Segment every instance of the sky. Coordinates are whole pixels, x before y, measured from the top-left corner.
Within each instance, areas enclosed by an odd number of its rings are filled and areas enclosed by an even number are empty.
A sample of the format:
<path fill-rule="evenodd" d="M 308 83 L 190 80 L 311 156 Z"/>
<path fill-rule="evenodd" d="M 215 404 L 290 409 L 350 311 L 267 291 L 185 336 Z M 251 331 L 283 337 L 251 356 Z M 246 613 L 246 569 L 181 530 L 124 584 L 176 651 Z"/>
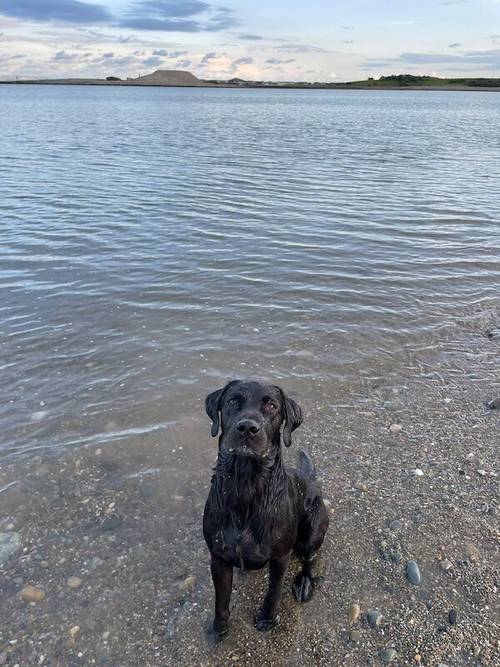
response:
<path fill-rule="evenodd" d="M 423 74 L 451 77 L 472 76 L 500 77 L 500 0 L 310 0 L 304 3 L 297 0 L 220 0 L 142 0 L 0 0 L 0 79 L 120 76 L 124 78 L 146 74 L 158 69 L 180 69 L 190 71 L 201 78 L 289 81 L 347 81 L 400 73 Z"/>

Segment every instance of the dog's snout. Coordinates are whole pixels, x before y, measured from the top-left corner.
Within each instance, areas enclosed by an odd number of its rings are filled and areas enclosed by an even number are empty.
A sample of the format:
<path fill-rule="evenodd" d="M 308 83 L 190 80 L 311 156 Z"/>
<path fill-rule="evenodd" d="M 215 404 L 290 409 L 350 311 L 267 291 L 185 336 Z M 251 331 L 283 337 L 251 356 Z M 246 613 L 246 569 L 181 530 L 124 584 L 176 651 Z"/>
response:
<path fill-rule="evenodd" d="M 260 428 L 259 424 L 255 421 L 250 419 L 245 419 L 239 421 L 236 425 L 236 429 L 240 434 L 245 436 L 252 437 L 258 434 Z"/>

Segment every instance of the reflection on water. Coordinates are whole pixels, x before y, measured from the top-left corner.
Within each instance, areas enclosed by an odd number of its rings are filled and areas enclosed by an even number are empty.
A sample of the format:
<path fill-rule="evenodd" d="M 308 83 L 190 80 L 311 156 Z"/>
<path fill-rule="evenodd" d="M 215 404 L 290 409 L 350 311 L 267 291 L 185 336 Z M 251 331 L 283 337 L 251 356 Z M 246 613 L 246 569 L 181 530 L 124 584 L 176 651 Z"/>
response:
<path fill-rule="evenodd" d="M 201 414 L 204 394 L 230 377 L 245 375 L 273 377 L 306 399 L 314 392 L 335 401 L 336 387 L 357 384 L 361 378 L 387 374 L 404 355 L 431 346 L 471 314 L 494 308 L 500 279 L 500 235 L 497 187 L 500 170 L 497 130 L 500 122 L 500 96 L 486 93 L 375 92 L 29 87 L 3 86 L 0 101 L 2 128 L 0 163 L 0 264 L 1 388 L 0 420 L 3 456 L 28 454 L 51 447 L 160 440 L 170 428 L 182 430 L 193 414 Z"/>

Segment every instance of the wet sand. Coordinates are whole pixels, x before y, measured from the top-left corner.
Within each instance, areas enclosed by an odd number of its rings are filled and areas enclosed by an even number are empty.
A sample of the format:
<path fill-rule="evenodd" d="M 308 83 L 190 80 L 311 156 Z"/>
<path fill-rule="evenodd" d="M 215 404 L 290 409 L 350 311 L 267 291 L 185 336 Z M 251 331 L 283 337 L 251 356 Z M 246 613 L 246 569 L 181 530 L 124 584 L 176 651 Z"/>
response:
<path fill-rule="evenodd" d="M 307 417 L 287 455 L 292 462 L 298 446 L 306 447 L 315 458 L 332 518 L 319 569 L 321 579 L 312 602 L 300 607 L 291 595 L 291 582 L 298 565 L 295 561 L 287 577 L 279 627 L 264 635 L 253 628 L 253 616 L 264 593 L 267 576 L 264 571 L 235 577 L 230 635 L 220 646 L 212 647 L 206 636 L 213 600 L 208 553 L 201 535 L 201 516 L 215 454 L 200 396 L 198 412 L 163 439 L 143 437 L 124 457 L 120 442 L 74 450 L 59 456 L 41 454 L 29 460 L 5 461 L 0 470 L 0 530 L 12 553 L 0 569 L 0 664 L 60 666 L 215 665 L 382 665 L 498 665 L 500 661 L 498 576 L 499 554 L 498 495 L 500 410 L 487 409 L 487 402 L 500 396 L 499 368 L 500 342 L 488 339 L 474 326 L 459 342 L 443 342 L 439 351 L 409 355 L 407 365 L 384 378 L 367 381 L 333 404 L 325 386 L 300 399 Z M 421 583 L 413 586 L 404 574 L 408 560 L 417 561 Z M 350 621 L 351 605 L 360 604 L 360 618 Z M 195 443 L 199 458 L 193 462 L 187 443 Z M 168 472 L 174 460 L 186 474 Z M 41 601 L 27 603 L 20 594 L 37 596 Z M 44 593 L 25 592 L 29 584 Z M 375 628 L 365 619 L 369 609 L 371 613 Z"/>

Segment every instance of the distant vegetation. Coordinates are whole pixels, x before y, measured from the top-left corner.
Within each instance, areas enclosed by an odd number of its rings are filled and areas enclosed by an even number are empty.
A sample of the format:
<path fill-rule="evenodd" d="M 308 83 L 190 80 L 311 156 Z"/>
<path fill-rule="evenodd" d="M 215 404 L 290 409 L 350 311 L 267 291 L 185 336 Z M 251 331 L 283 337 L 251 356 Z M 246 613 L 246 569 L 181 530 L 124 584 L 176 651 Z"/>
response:
<path fill-rule="evenodd" d="M 443 78 L 428 76 L 417 76 L 409 74 L 401 74 L 397 75 L 382 76 L 378 79 L 369 78 L 365 81 L 350 82 L 340 85 L 345 86 L 382 87 L 407 87 L 430 86 L 451 86 L 486 87 L 500 87 L 500 79 L 490 78 Z"/>

